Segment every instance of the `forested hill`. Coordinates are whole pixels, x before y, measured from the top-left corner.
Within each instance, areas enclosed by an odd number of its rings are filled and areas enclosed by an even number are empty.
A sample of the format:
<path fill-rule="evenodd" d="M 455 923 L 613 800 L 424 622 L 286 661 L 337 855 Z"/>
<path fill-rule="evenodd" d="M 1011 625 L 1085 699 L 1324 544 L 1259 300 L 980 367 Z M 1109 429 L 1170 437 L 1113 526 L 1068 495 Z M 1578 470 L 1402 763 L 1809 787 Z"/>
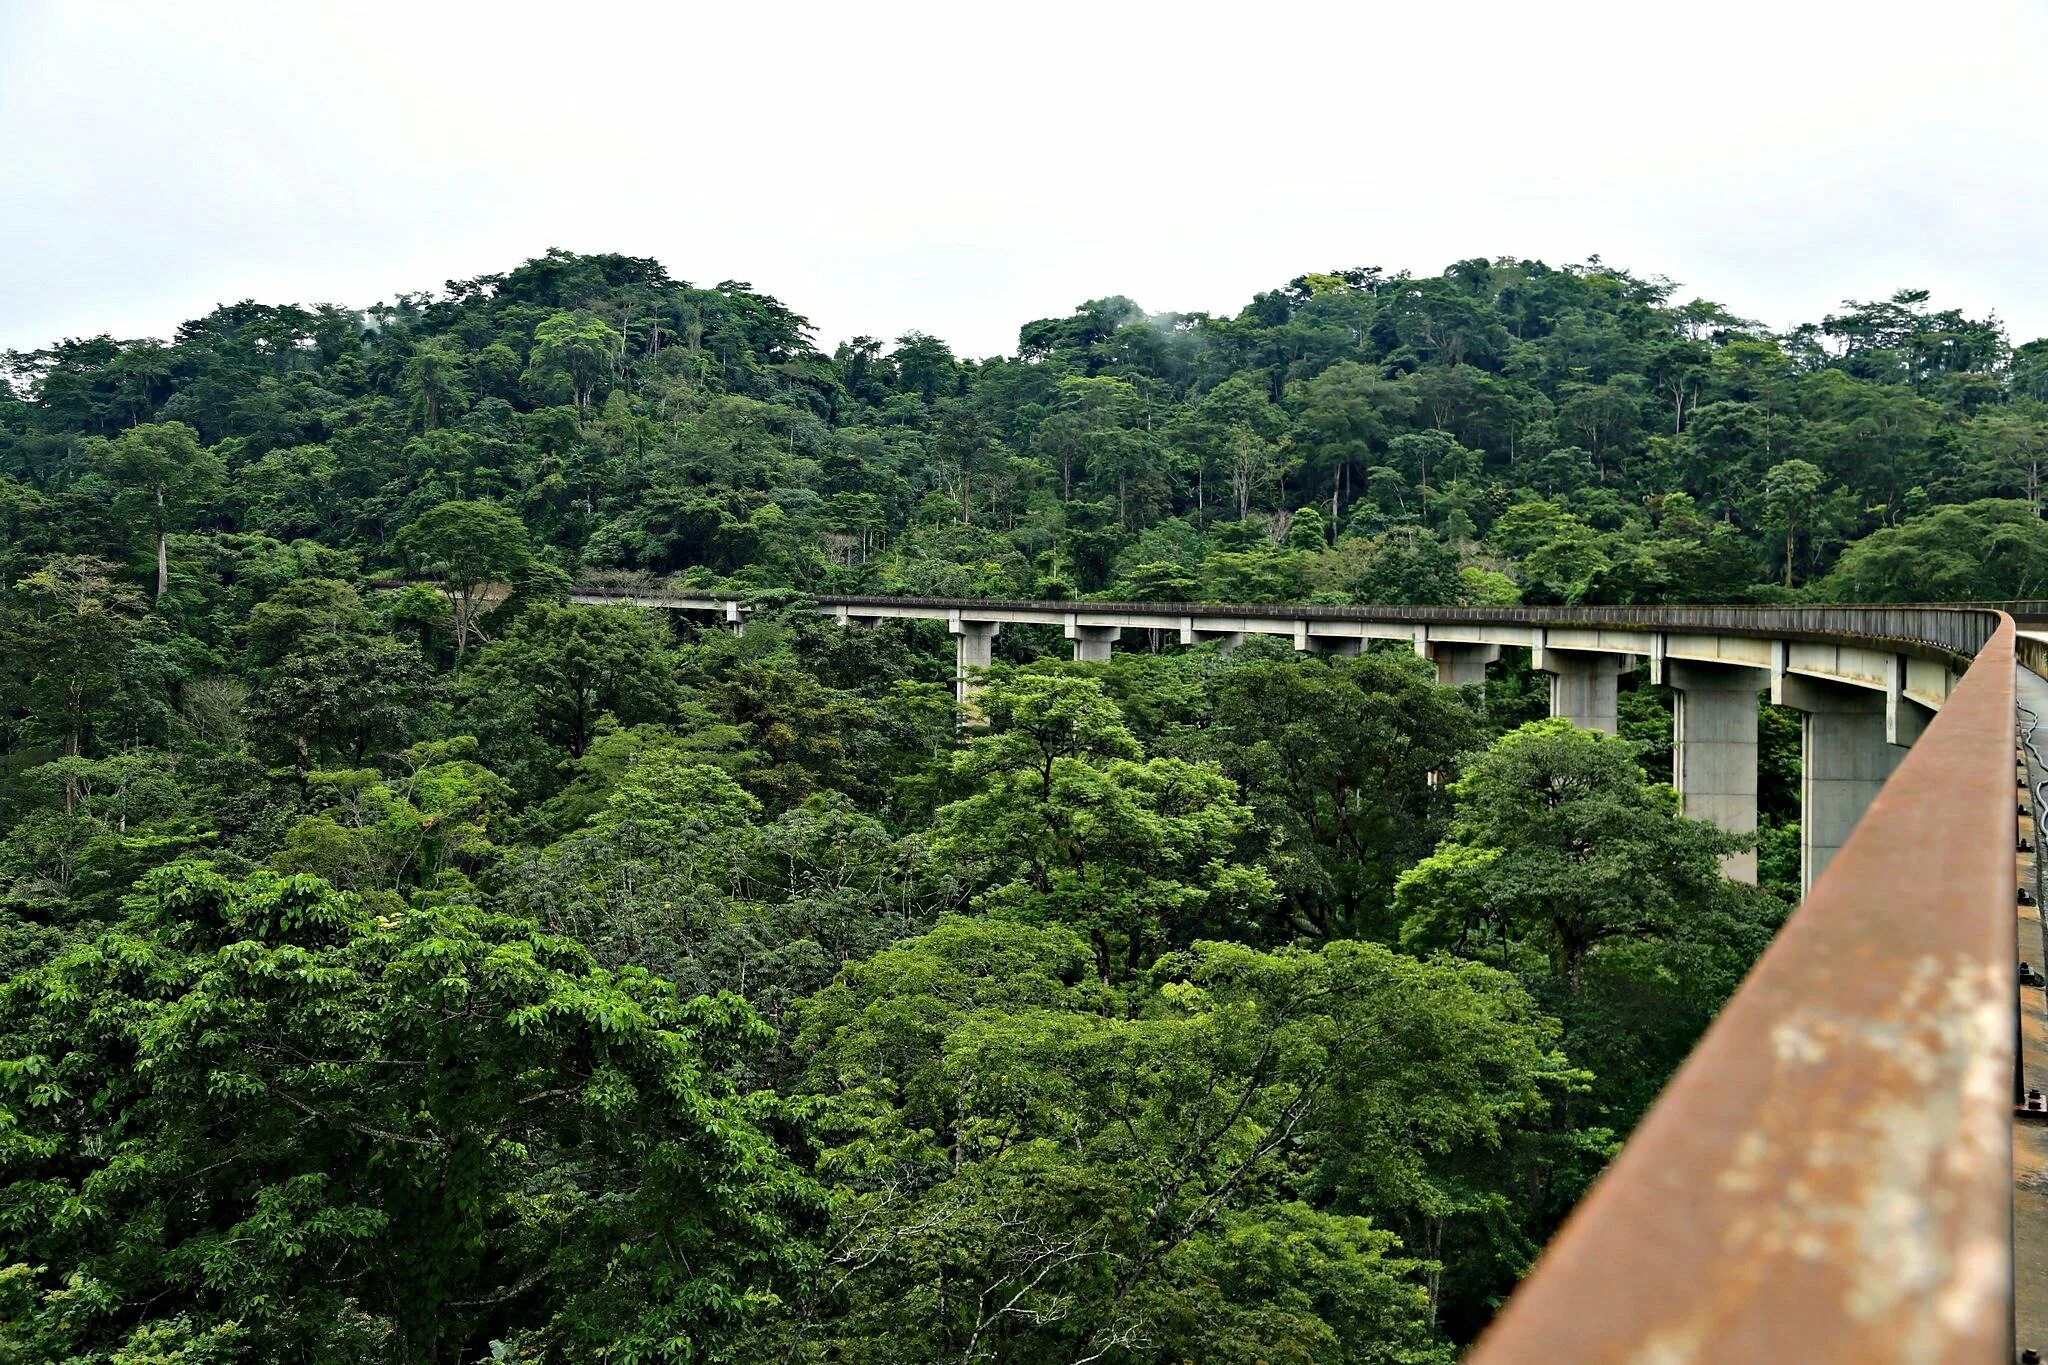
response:
<path fill-rule="evenodd" d="M 1323 658 L 1270 638 L 1070 660 L 1057 628 L 1005 627 L 971 713 L 956 705 L 953 641 L 936 621 L 840 628 L 801 601 L 804 592 L 1365 602 L 1719 600 L 2048 594 L 2048 527 L 2036 513 L 2048 352 L 1905 294 L 1778 336 L 1620 271 L 1467 261 L 1433 279 L 1307 275 L 1227 318 L 1149 314 L 1119 298 L 1023 326 L 1015 357 L 966 362 L 924 335 L 817 351 L 802 317 L 745 285 L 685 286 L 649 260 L 559 255 L 368 311 L 234 304 L 158 342 L 79 341 L 9 358 L 0 431 L 0 1360 L 225 1365 L 541 1361 L 1445 1365 L 1474 1337 L 1772 937 L 1798 874 L 1799 723 L 1762 708 L 1758 840 L 1684 817 L 1670 785 L 1670 694 L 1627 675 L 1616 737 L 1552 719 L 1522 650 L 1456 689 L 1404 646 Z M 670 577 L 748 595 L 745 632 L 658 611 L 565 602 L 570 580 Z M 1723 859 L 1756 842 L 1763 886 L 1725 880 Z"/>
<path fill-rule="evenodd" d="M 184 555 L 261 554 L 260 543 L 314 540 L 374 568 L 402 562 L 395 533 L 440 502 L 487 498 L 519 515 L 555 569 L 795 588 L 970 595 L 1364 601 L 1738 601 L 1795 591 L 1840 598 L 2019 596 L 2048 591 L 2048 537 L 2033 521 L 2048 430 L 2048 342 L 2009 347 L 1996 322 L 1930 309 L 1919 291 L 1861 304 L 1779 335 L 1665 283 L 1602 266 L 1466 260 L 1429 279 L 1364 270 L 1304 275 L 1226 317 L 1154 313 L 1115 297 L 1021 327 L 1014 357 L 963 361 L 936 337 L 856 338 L 823 355 L 802 316 L 747 285 L 689 286 L 650 260 L 553 252 L 513 269 L 365 310 L 235 303 L 183 326 L 170 344 L 99 337 L 10 355 L 0 402 L 0 581 L 12 582 L 54 552 L 133 559 L 156 529 L 198 537 Z"/>

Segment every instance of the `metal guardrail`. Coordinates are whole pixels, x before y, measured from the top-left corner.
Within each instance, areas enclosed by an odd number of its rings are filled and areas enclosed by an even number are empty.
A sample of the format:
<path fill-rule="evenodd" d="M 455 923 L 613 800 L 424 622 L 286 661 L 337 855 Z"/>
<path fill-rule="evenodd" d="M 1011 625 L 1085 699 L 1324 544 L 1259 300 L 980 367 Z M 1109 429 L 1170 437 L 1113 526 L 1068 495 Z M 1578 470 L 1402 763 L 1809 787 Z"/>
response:
<path fill-rule="evenodd" d="M 1477 1365 L 1535 1362 L 2011 1361 L 2012 1357 L 2011 1141 L 2015 1019 L 2013 867 L 2014 625 L 2003 617 L 1966 674 L 1792 918 L 1468 1358 Z"/>

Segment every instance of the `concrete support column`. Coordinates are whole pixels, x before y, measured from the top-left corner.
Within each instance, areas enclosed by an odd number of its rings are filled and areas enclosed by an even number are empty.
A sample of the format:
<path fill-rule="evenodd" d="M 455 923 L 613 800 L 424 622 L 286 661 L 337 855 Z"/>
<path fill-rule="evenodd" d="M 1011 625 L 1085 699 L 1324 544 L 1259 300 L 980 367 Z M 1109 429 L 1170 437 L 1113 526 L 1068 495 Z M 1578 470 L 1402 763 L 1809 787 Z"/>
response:
<path fill-rule="evenodd" d="M 1674 691 L 1673 756 L 1674 784 L 1680 794 L 1684 813 L 1734 833 L 1752 834 L 1757 826 L 1758 696 L 1770 685 L 1768 670 L 1670 659 L 1665 666 L 1665 681 Z M 1753 850 L 1724 856 L 1722 873 L 1732 880 L 1754 884 L 1757 880 L 1757 856 Z"/>
<path fill-rule="evenodd" d="M 1802 893 L 1810 889 L 1851 833 L 1907 750 L 1887 742 L 1886 695 L 1878 691 L 1788 675 L 1779 681 L 1777 700 L 1803 712 L 1801 810 Z"/>
<path fill-rule="evenodd" d="M 746 626 L 746 613 L 741 603 L 737 601 L 729 600 L 723 603 L 722 617 L 726 628 L 735 635 L 744 635 Z"/>
<path fill-rule="evenodd" d="M 1500 645 L 1429 641 L 1418 641 L 1417 654 L 1435 664 L 1438 684 L 1445 686 L 1458 687 L 1485 684 L 1487 666 L 1499 658 Z"/>
<path fill-rule="evenodd" d="M 1073 643 L 1073 659 L 1077 662 L 1107 661 L 1111 656 L 1113 643 L 1120 637 L 1121 627 L 1070 624 L 1066 628 L 1066 634 Z"/>
<path fill-rule="evenodd" d="M 991 665 L 993 654 L 993 641 L 1000 629 L 999 622 L 967 620 L 955 616 L 949 619 L 949 628 L 956 641 L 956 700 L 964 707 L 969 707 L 982 686 L 980 674 Z"/>
<path fill-rule="evenodd" d="M 1551 675 L 1551 716 L 1567 718 L 1580 727 L 1612 734 L 1618 734 L 1618 674 L 1628 661 L 1628 656 L 1582 651 L 1539 648 L 1533 652 L 1532 666 Z"/>

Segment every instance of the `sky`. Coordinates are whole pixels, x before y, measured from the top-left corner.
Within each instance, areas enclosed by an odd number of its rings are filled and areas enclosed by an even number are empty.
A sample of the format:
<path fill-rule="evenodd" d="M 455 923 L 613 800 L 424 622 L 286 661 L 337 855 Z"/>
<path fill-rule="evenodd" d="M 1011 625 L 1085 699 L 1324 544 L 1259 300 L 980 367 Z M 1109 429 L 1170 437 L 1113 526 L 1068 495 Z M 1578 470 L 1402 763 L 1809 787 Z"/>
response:
<path fill-rule="evenodd" d="M 0 349 L 37 347 L 67 335 L 161 336 L 224 301 L 369 304 L 512 266 L 551 247 L 652 256 L 693 284 L 744 279 L 813 320 L 820 344 L 922 329 L 974 357 L 1010 352 L 1020 324 L 1114 292 L 1154 310 L 1225 312 L 1303 272 L 1369 265 L 1428 274 L 1470 256 L 1608 261 L 1780 328 L 1907 286 L 1933 290 L 1933 305 L 2002 317 L 2017 342 L 2048 334 L 2048 9 L 2038 0 L 1636 3 L 1072 3 L 656 4 L 108 3 L 0 0 Z"/>

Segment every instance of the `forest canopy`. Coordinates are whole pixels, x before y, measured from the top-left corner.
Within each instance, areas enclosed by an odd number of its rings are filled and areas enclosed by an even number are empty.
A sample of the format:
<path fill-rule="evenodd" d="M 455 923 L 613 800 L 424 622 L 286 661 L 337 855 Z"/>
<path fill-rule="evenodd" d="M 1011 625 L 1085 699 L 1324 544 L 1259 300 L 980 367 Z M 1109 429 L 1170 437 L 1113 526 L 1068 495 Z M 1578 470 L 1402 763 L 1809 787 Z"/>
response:
<path fill-rule="evenodd" d="M 2003 599 L 2048 594 L 2048 349 L 1906 290 L 1782 332 L 1607 264 L 1467 260 L 1427 278 L 1363 268 L 1302 275 L 1227 316 L 1153 312 L 1117 296 L 1022 325 L 1014 354 L 974 360 L 922 332 L 820 348 L 806 319 L 748 283 L 686 284 L 649 259 L 559 252 L 370 308 L 233 303 L 159 341 L 88 337 L 3 357 L 0 400 L 0 1360 L 165 1361 L 1444 1362 L 1476 1334 L 1770 938 L 1797 883 L 1797 722 L 1764 708 L 1759 888 L 1719 875 L 1744 840 L 1683 816 L 1670 786 L 1669 694 L 1626 676 L 1619 737 L 1548 719 L 1540 679 L 1513 650 L 1482 686 L 1446 688 L 1407 651 L 1314 658 L 1271 639 L 1187 648 L 1133 630 L 1107 662 L 1072 663 L 1057 630 L 1004 627 L 985 689 L 963 714 L 942 622 L 844 628 L 808 609 L 815 595 L 1469 605 Z M 751 605 L 745 632 L 653 611 L 571 604 L 569 586 L 658 582 L 721 592 Z"/>

